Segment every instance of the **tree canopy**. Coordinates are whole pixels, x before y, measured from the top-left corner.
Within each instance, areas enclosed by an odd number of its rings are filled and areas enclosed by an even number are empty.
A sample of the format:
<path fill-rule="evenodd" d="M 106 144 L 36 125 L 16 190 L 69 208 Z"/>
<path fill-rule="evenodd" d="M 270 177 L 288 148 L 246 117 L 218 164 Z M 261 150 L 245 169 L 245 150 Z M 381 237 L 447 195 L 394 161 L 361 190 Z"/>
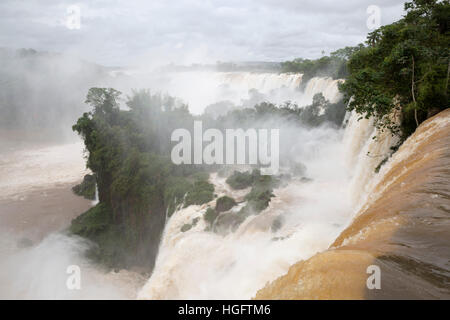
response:
<path fill-rule="evenodd" d="M 354 110 L 366 118 L 373 117 L 377 126 L 382 129 L 390 129 L 394 133 L 402 133 L 406 136 L 412 133 L 420 123 L 441 110 L 448 108 L 448 88 L 450 66 L 449 55 L 450 40 L 449 35 L 449 24 L 450 8 L 449 1 L 425 0 L 416 0 L 405 3 L 405 16 L 397 22 L 382 27 L 368 34 L 366 44 L 351 56 L 347 66 L 349 73 L 345 83 L 340 84 L 340 89 L 344 94 L 349 110 Z M 402 117 L 402 126 L 392 121 L 391 115 L 395 112 L 400 113 Z"/>

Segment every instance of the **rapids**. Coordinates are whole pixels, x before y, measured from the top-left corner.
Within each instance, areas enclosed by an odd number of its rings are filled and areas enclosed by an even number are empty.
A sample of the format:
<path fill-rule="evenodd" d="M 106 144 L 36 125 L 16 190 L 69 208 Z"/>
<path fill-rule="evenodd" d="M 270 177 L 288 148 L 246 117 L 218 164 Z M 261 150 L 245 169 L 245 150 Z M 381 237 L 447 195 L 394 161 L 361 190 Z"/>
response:
<path fill-rule="evenodd" d="M 359 139 L 349 140 L 344 130 L 322 127 L 312 130 L 300 129 L 296 132 L 297 140 L 298 160 L 306 165 L 311 182 L 295 181 L 274 191 L 276 197 L 272 199 L 268 208 L 258 215 L 249 217 L 235 232 L 222 236 L 205 230 L 205 225 L 202 217 L 208 206 L 215 206 L 214 199 L 211 203 L 201 206 L 192 206 L 178 210 L 167 222 L 163 235 L 154 271 L 146 284 L 137 296 L 142 299 L 248 299 L 255 295 L 256 291 L 267 283 L 284 274 L 295 261 L 307 259 L 317 253 L 327 249 L 350 222 L 355 212 L 352 206 L 350 191 L 355 179 L 352 175 L 352 166 L 346 156 L 346 148 L 354 149 L 356 159 L 371 146 L 365 146 L 371 134 L 360 135 Z M 327 90 L 328 94 L 334 93 L 332 101 L 338 100 L 337 82 L 325 78 L 309 80 L 305 90 L 305 96 L 316 90 Z M 228 195 L 238 199 L 246 193 L 230 190 L 221 178 L 213 174 L 209 181 L 215 185 L 217 196 Z M 356 115 L 352 115 L 346 130 L 359 131 L 359 123 L 352 124 Z M 282 228 L 274 232 L 271 228 L 273 221 L 280 217 L 283 222 Z M 191 229 L 185 232 L 180 231 L 182 226 L 191 222 L 197 218 L 199 222 Z M 372 134 L 373 127 L 365 128 Z M 241 81 L 242 75 L 232 81 Z"/>
<path fill-rule="evenodd" d="M 450 240 L 449 226 L 450 198 L 449 191 L 450 171 L 450 108 L 439 114 L 421 124 L 414 134 L 409 137 L 377 174 L 372 174 L 370 181 L 366 180 L 365 192 L 370 192 L 360 210 L 348 228 L 344 230 L 328 250 L 291 266 L 287 273 L 258 291 L 256 299 L 399 299 L 450 298 L 450 275 L 448 263 L 450 256 L 449 244 Z M 366 284 L 368 276 L 367 267 L 371 265 L 377 265 L 381 271 L 381 289 L 369 290 Z"/>

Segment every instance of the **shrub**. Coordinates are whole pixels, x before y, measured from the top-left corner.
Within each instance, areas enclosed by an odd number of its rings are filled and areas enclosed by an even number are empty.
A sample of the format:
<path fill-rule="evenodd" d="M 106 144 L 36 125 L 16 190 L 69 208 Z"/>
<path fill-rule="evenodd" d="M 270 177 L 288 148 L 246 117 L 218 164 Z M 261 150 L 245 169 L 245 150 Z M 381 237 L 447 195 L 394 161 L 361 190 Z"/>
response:
<path fill-rule="evenodd" d="M 109 209 L 105 204 L 101 203 L 90 209 L 76 218 L 72 220 L 70 228 L 71 232 L 78 235 L 83 236 L 90 238 L 107 227 L 110 222 Z"/>
<path fill-rule="evenodd" d="M 224 196 L 217 199 L 216 206 L 215 210 L 218 212 L 222 212 L 230 210 L 233 207 L 237 204 L 235 200 L 233 198 L 226 196 Z"/>
<path fill-rule="evenodd" d="M 258 169 L 254 169 L 250 174 L 250 171 L 244 172 L 234 171 L 232 175 L 231 176 L 227 178 L 226 183 L 229 184 L 232 188 L 237 190 L 244 189 L 251 186 L 261 175 L 259 170 Z"/>
<path fill-rule="evenodd" d="M 192 205 L 200 205 L 208 202 L 214 199 L 214 186 L 208 182 L 203 180 L 199 180 L 194 183 L 192 190 L 187 193 L 185 200 L 185 207 Z"/>
<path fill-rule="evenodd" d="M 185 232 L 189 230 L 193 227 L 196 226 L 200 218 L 198 217 L 197 217 L 193 219 L 191 224 L 185 224 L 181 227 L 180 231 L 183 232 Z"/>
<path fill-rule="evenodd" d="M 91 200 L 95 200 L 96 181 L 95 177 L 92 175 L 88 174 L 84 176 L 83 181 L 79 184 L 73 187 L 72 190 L 75 194 L 79 196 L 83 196 L 85 198 Z"/>

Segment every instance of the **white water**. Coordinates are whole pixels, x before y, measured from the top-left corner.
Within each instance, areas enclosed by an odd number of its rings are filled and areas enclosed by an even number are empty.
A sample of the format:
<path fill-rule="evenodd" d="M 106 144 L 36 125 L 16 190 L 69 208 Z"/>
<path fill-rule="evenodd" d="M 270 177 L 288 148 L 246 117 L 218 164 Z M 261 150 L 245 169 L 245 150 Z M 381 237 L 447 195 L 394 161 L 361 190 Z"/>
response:
<path fill-rule="evenodd" d="M 314 180 L 307 183 L 293 182 L 286 187 L 275 190 L 275 195 L 268 208 L 258 215 L 249 217 L 234 233 L 222 236 L 204 230 L 205 226 L 202 218 L 207 206 L 192 206 L 178 211 L 169 219 L 164 232 L 154 272 L 139 294 L 140 299 L 249 299 L 268 282 L 284 274 L 293 263 L 310 257 L 316 253 L 325 250 L 351 221 L 357 211 L 358 205 L 365 197 L 369 189 L 364 187 L 373 179 L 375 168 L 388 153 L 390 148 L 396 141 L 389 135 L 380 135 L 378 140 L 371 139 L 376 132 L 370 121 L 357 121 L 357 116 L 353 113 L 345 130 L 335 130 L 324 128 L 319 128 L 312 131 L 300 130 L 296 136 L 302 151 L 298 156 L 308 169 L 307 175 Z M 219 196 L 226 194 L 234 197 L 239 196 L 223 186 L 223 181 L 212 174 L 211 181 L 219 192 Z M 311 91 L 321 88 L 328 88 L 328 79 L 314 79 L 308 85 Z M 271 232 L 271 224 L 277 216 L 282 216 L 284 221 L 282 228 L 275 232 Z M 181 227 L 195 218 L 200 218 L 199 223 L 187 232 L 180 232 Z M 378 157 L 366 156 L 368 151 Z M 214 201 L 207 205 L 214 206 Z M 282 239 L 274 241 L 274 237 Z M 328 89 L 331 93 L 335 89 Z"/>
<path fill-rule="evenodd" d="M 375 148 L 370 139 L 374 129 L 368 122 L 356 122 L 353 115 L 345 131 L 326 128 L 320 128 L 310 131 L 301 129 L 296 136 L 298 143 L 296 158 L 307 166 L 311 182 L 306 183 L 294 182 L 283 188 L 275 190 L 275 195 L 268 208 L 257 216 L 249 217 L 236 231 L 224 237 L 205 231 L 203 219 L 192 229 L 184 233 L 180 232 L 181 226 L 204 214 L 206 207 L 192 206 L 177 212 L 168 220 L 153 274 L 139 293 L 139 297 L 144 299 L 209 298 L 215 299 L 250 298 L 266 283 L 285 273 L 291 264 L 326 249 L 350 222 L 354 214 L 354 203 L 349 194 L 361 191 L 357 198 L 363 197 L 366 192 L 357 188 L 358 176 L 365 175 L 369 180 L 374 167 L 378 164 L 374 159 L 367 167 L 366 150 Z M 77 238 L 66 236 L 58 233 L 50 235 L 34 247 L 9 252 L 9 241 L 15 245 L 17 240 L 5 235 L 1 238 L 0 289 L 1 297 L 41 298 L 133 298 L 137 290 L 130 293 L 136 280 L 130 280 L 133 276 L 112 273 L 106 274 L 87 263 L 82 254 L 86 247 L 86 243 Z M 210 76 L 216 79 L 198 77 L 187 83 L 182 79 L 172 81 L 180 84 L 180 93 L 192 91 L 192 99 L 204 104 L 219 101 L 217 92 L 223 89 L 224 85 L 230 89 L 228 96 L 237 101 L 248 97 L 248 88 L 255 88 L 262 92 L 280 96 L 280 102 L 291 96 L 308 104 L 316 92 L 323 92 L 327 99 L 334 101 L 338 100 L 337 81 L 317 78 L 310 80 L 303 94 L 297 90 L 301 75 L 241 74 L 222 73 Z M 3 159 L 0 186 L 3 196 L 13 197 L 31 190 L 30 186 L 51 187 L 60 182 L 69 183 L 81 180 L 85 172 L 79 144 L 32 150 L 13 156 L 18 162 Z M 82 291 L 68 292 L 65 283 L 67 265 L 78 264 L 85 270 Z M 223 180 L 214 175 L 210 178 L 216 186 L 216 192 L 242 198 L 245 192 L 238 193 L 229 189 Z M 273 220 L 281 215 L 284 220 L 282 228 L 275 232 L 270 230 Z M 208 85 L 218 90 L 209 96 Z M 356 166 L 360 167 L 357 175 L 350 175 Z"/>
<path fill-rule="evenodd" d="M 92 202 L 92 206 L 94 206 L 98 204 L 99 202 L 98 187 L 96 183 L 95 190 L 95 196 L 93 201 Z"/>
<path fill-rule="evenodd" d="M 446 126 L 448 126 L 450 122 L 450 117 L 441 116 L 432 120 L 428 120 L 428 123 L 422 123 L 418 130 L 405 141 L 384 166 L 380 169 L 379 174 L 371 176 L 367 181 L 364 194 L 364 201 L 359 202 L 360 210 L 368 207 L 383 194 L 383 192 L 392 184 L 396 182 L 399 177 L 408 172 L 409 168 L 403 165 L 403 170 L 398 174 L 392 177 L 388 181 L 384 181 L 382 185 L 379 184 L 384 180 L 385 175 L 389 173 L 391 169 L 400 164 L 406 159 L 410 158 L 416 151 L 419 146 L 431 136 Z M 385 135 L 384 140 L 380 138 L 380 142 L 378 146 L 376 144 L 371 148 L 373 149 L 385 151 L 398 142 L 398 139 L 389 135 Z M 432 157 L 432 154 L 424 154 L 422 158 Z M 373 166 L 373 162 L 368 164 Z"/>
<path fill-rule="evenodd" d="M 360 116 L 352 112 L 349 118 L 345 132 L 344 139 L 344 147 L 346 151 L 346 161 L 348 166 L 348 170 L 351 171 L 353 179 L 350 185 L 350 191 L 352 203 L 357 210 L 366 202 L 368 194 L 372 191 L 373 187 L 371 182 L 374 177 L 374 170 L 385 158 L 390 156 L 392 152 L 391 147 L 395 146 L 399 140 L 398 136 L 393 136 L 389 130 L 381 131 L 377 130 L 373 125 L 373 121 L 369 119 L 362 119 L 359 121 Z"/>
<path fill-rule="evenodd" d="M 248 218 L 235 233 L 222 237 L 210 232 L 203 231 L 203 219 L 198 223 L 196 227 L 184 233 L 180 232 L 180 227 L 194 218 L 203 216 L 204 209 L 193 206 L 179 211 L 170 219 L 165 231 L 154 273 L 138 296 L 145 299 L 247 299 L 252 297 L 258 289 L 264 286 L 266 282 L 272 280 L 286 272 L 289 266 L 299 259 L 305 259 L 329 246 L 339 233 L 342 226 L 348 223 L 348 215 L 345 190 L 340 189 L 338 181 L 320 181 L 310 184 L 293 184 L 288 187 L 275 191 L 276 197 L 267 209 L 259 215 Z M 285 218 L 284 226 L 274 234 L 269 230 L 274 219 L 281 214 Z M 288 237 L 284 240 L 274 241 L 273 237 Z M 327 201 L 323 202 L 322 196 L 327 197 Z"/>
<path fill-rule="evenodd" d="M 125 271 L 115 272 L 107 272 L 88 262 L 84 254 L 89 245 L 87 241 L 75 236 L 69 236 L 60 232 L 52 232 L 46 235 L 42 241 L 34 243 L 28 247 L 18 245 L 28 234 L 22 230 L 10 230 L 10 226 L 6 224 L 3 218 L 3 209 L 0 204 L 0 299 L 133 299 L 142 281 L 135 273 Z M 1 150 L 0 155 L 0 200 L 6 203 L 15 201 L 28 202 L 29 193 L 37 191 L 45 198 L 47 190 L 57 187 L 63 187 L 68 189 L 80 181 L 87 172 L 82 151 L 83 145 L 79 142 L 63 145 L 34 147 L 25 149 Z M 65 273 L 70 265 L 78 265 L 81 269 L 81 290 L 69 290 L 65 284 L 70 274 Z M 43 226 L 46 219 L 51 219 L 52 215 L 39 216 L 35 217 L 41 209 L 37 210 L 29 209 L 29 212 L 20 212 L 20 216 L 31 219 L 44 219 Z M 63 200 L 59 204 L 62 209 L 65 205 Z M 70 222 L 70 218 L 60 218 L 67 219 L 67 226 Z M 48 221 L 48 225 L 52 225 L 52 221 Z M 32 226 L 29 228 L 37 228 L 40 226 Z M 55 210 L 53 206 L 50 210 Z"/>
<path fill-rule="evenodd" d="M 288 101 L 295 103 L 300 107 L 311 104 L 314 94 L 322 92 L 325 98 L 335 103 L 340 97 L 337 86 L 338 81 L 330 78 L 312 78 L 307 84 L 303 93 L 299 88 L 302 81 L 302 74 L 235 72 L 173 72 L 156 76 L 145 74 L 132 74 L 132 80 L 126 79 L 126 81 L 117 78 L 119 90 L 127 92 L 132 88 L 141 88 L 143 83 L 148 83 L 147 87 L 151 87 L 153 91 L 159 91 L 166 92 L 173 96 L 180 98 L 189 105 L 190 113 L 201 114 L 208 105 L 223 101 L 230 101 L 238 107 L 250 100 L 250 106 L 257 102 L 267 101 L 278 104 Z M 256 89 L 258 93 L 256 101 L 251 89 Z"/>
<path fill-rule="evenodd" d="M 140 281 L 139 276 L 134 273 L 123 270 L 119 272 L 107 272 L 88 262 L 84 254 L 89 245 L 87 241 L 80 238 L 59 233 L 51 233 L 39 243 L 28 248 L 17 248 L 16 236 L 2 233 L 0 240 L 0 299 L 134 299 Z M 78 266 L 81 272 L 80 276 L 81 284 L 80 289 L 69 289 L 66 284 L 72 273 L 67 273 L 68 266 Z"/>

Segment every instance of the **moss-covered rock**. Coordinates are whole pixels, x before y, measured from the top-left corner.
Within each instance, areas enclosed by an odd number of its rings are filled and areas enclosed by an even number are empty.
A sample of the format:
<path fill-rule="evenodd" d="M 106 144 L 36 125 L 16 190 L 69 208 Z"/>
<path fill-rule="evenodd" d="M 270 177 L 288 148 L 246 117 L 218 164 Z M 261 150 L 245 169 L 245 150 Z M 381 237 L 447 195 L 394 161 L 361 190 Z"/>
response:
<path fill-rule="evenodd" d="M 268 207 L 268 205 L 271 199 L 274 195 L 271 188 L 266 188 L 258 186 L 259 187 L 253 187 L 250 193 L 246 195 L 245 200 L 247 200 L 247 205 L 243 209 L 247 207 L 247 208 L 252 210 L 256 213 L 258 213 Z"/>
<path fill-rule="evenodd" d="M 192 224 L 184 224 L 181 228 L 181 230 L 180 228 L 181 232 L 185 232 L 191 229 L 192 228 Z"/>
<path fill-rule="evenodd" d="M 70 227 L 70 231 L 75 234 L 89 239 L 96 244 L 87 251 L 87 256 L 97 262 L 103 263 L 107 267 L 119 266 L 118 261 L 123 259 L 123 252 L 127 249 L 123 248 L 126 244 L 115 236 L 116 232 L 120 232 L 120 230 L 115 230 L 116 226 L 111 223 L 111 209 L 107 207 L 107 205 L 100 203 L 74 219 L 73 219 Z"/>
<path fill-rule="evenodd" d="M 197 224 L 200 219 L 201 218 L 197 217 L 192 220 L 192 223 L 188 224 L 184 224 L 180 229 L 181 232 L 185 232 L 191 229 L 192 228 L 197 225 Z"/>
<path fill-rule="evenodd" d="M 254 170 L 252 173 L 252 177 L 253 183 L 251 191 L 244 197 L 247 202 L 246 205 L 236 213 L 231 212 L 218 216 L 216 223 L 216 230 L 225 229 L 229 229 L 233 230 L 237 229 L 242 222 L 244 222 L 247 217 L 258 214 L 263 210 L 267 208 L 271 199 L 274 195 L 273 192 L 273 188 L 279 185 L 279 179 L 268 175 L 260 175 L 258 171 Z"/>
<path fill-rule="evenodd" d="M 218 212 L 222 212 L 230 210 L 233 207 L 237 204 L 235 200 L 233 198 L 226 196 L 224 196 L 217 199 L 216 204 L 215 210 Z"/>
<path fill-rule="evenodd" d="M 85 198 L 90 200 L 94 200 L 95 198 L 96 182 L 95 176 L 90 174 L 88 174 L 84 176 L 83 181 L 79 184 L 73 187 L 72 190 L 75 194 L 79 196 L 83 196 Z"/>

